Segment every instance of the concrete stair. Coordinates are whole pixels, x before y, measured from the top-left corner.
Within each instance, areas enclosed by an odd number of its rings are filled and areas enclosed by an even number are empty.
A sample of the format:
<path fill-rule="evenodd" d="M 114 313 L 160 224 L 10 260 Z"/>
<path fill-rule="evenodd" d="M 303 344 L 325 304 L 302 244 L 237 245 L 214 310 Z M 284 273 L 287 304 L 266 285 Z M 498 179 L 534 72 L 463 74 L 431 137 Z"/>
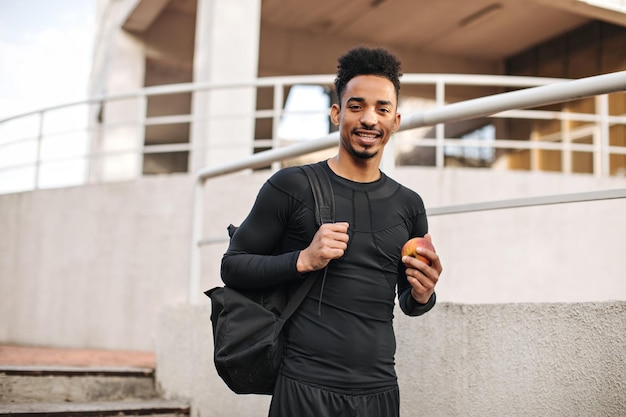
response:
<path fill-rule="evenodd" d="M 0 365 L 0 416 L 116 416 L 135 415 L 169 417 L 178 416 L 186 416 L 190 414 L 190 406 L 184 402 L 165 400 L 159 397 L 154 380 L 154 368 L 104 366 L 99 367 L 65 366 L 44 366 L 40 365 L 26 366 L 14 366 Z"/>

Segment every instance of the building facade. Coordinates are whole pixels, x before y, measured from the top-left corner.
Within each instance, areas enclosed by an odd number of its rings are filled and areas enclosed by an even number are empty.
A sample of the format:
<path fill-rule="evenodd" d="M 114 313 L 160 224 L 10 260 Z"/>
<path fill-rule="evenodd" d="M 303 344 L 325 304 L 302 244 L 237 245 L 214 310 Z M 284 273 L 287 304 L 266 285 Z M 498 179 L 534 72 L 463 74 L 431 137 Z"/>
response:
<path fill-rule="evenodd" d="M 103 156 L 92 164 L 91 174 L 94 179 L 121 179 L 141 175 L 196 171 L 202 167 L 233 160 L 292 138 L 277 138 L 279 118 L 275 111 L 283 111 L 292 85 L 269 87 L 245 84 L 260 77 L 282 77 L 333 73 L 339 53 L 359 44 L 388 47 L 402 59 L 404 74 L 468 74 L 549 77 L 559 79 L 582 78 L 626 69 L 626 13 L 601 2 L 564 1 L 508 1 L 489 4 L 479 1 L 444 1 L 435 6 L 424 1 L 298 2 L 283 2 L 267 0 L 135 0 L 113 1 L 100 0 L 97 38 L 91 86 L 92 96 L 120 94 L 151 87 L 190 84 L 186 91 L 157 93 L 104 103 L 91 114 L 96 129 L 92 148 L 104 152 L 139 149 L 137 154 Z M 447 138 L 485 137 L 499 139 L 595 146 L 602 140 L 597 133 L 597 121 L 584 121 L 584 115 L 599 114 L 603 105 L 610 116 L 623 116 L 626 111 L 626 99 L 623 93 L 610 94 L 607 104 L 592 98 L 551 105 L 537 110 L 557 112 L 561 117 L 533 119 L 526 117 L 473 120 L 447 124 L 441 134 Z M 604 162 L 589 151 L 576 152 L 541 148 L 522 150 L 500 146 L 482 153 L 447 147 L 444 165 L 619 175 L 626 173 L 626 153 L 611 153 Z M 444 100 L 436 96 L 436 85 L 405 84 L 402 90 L 406 112 L 506 91 L 512 86 L 447 85 Z M 442 165 L 432 147 L 397 146 L 396 163 L 412 165 Z M 605 146 L 626 147 L 626 127 L 622 124 L 610 124 Z M 434 132 L 422 132 L 420 137 L 434 137 Z M 327 84 L 321 86 L 332 96 L 332 88 Z"/>

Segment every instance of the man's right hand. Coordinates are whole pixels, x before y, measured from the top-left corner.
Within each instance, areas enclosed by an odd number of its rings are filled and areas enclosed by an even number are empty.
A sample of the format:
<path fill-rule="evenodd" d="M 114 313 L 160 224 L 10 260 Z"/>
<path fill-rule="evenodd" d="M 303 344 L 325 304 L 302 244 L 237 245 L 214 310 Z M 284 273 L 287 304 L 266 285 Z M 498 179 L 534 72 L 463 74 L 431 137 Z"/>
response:
<path fill-rule="evenodd" d="M 345 222 L 340 222 L 336 223 L 330 223 L 321 225 L 309 246 L 300 252 L 297 262 L 297 269 L 299 273 L 305 273 L 322 269 L 333 259 L 337 259 L 342 257 L 346 249 L 349 238 L 348 233 L 349 224 Z"/>

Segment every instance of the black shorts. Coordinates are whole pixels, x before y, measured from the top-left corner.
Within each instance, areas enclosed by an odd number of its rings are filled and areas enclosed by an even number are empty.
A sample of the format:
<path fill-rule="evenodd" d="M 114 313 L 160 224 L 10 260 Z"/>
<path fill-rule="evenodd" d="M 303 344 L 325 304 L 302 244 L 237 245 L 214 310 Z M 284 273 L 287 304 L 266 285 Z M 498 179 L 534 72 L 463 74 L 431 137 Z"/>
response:
<path fill-rule="evenodd" d="M 283 375 L 279 375 L 270 406 L 269 417 L 381 417 L 399 417 L 399 390 L 397 385 L 365 390 L 338 389 L 314 385 L 289 378 Z"/>

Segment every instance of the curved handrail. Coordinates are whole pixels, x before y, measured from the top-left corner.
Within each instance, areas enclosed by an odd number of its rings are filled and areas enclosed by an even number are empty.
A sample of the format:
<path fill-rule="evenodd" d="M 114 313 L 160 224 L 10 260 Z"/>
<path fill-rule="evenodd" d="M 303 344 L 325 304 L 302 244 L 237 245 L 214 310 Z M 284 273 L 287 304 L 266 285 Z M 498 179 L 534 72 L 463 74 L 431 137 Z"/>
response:
<path fill-rule="evenodd" d="M 95 104 L 108 101 L 114 101 L 144 96 L 180 93 L 184 92 L 252 87 L 269 87 L 277 85 L 295 85 L 300 84 L 323 85 L 332 85 L 335 75 L 329 74 L 321 75 L 304 75 L 264 77 L 248 81 L 209 83 L 205 82 L 193 83 L 182 83 L 152 86 L 126 92 L 114 94 L 93 96 L 83 100 L 72 101 L 45 107 L 13 115 L 0 119 L 0 124 L 16 119 L 54 110 L 86 104 Z M 404 74 L 402 78 L 402 84 L 434 84 L 441 81 L 449 85 L 490 86 L 516 87 L 521 88 L 539 86 L 569 80 L 562 78 L 515 76 L 482 75 L 478 74 L 426 74 Z"/>
<path fill-rule="evenodd" d="M 505 118 L 552 119 L 583 121 L 593 123 L 600 129 L 589 134 L 588 128 L 583 135 L 600 137 L 601 148 L 594 144 L 569 144 L 546 141 L 512 141 L 501 138 L 488 143 L 463 139 L 462 146 L 467 147 L 522 149 L 566 149 L 601 154 L 601 164 L 594 164 L 594 169 L 606 170 L 609 153 L 624 154 L 623 147 L 609 146 L 608 129 L 613 124 L 626 124 L 626 116 L 609 115 L 606 104 L 600 106 L 596 114 L 573 113 L 533 110 L 518 110 L 512 111 L 498 107 L 499 95 L 481 98 L 479 102 L 469 101 L 445 105 L 445 115 L 438 110 L 446 103 L 446 86 L 483 86 L 523 89 L 502 94 L 514 94 L 520 101 L 516 108 L 532 105 L 532 101 L 525 103 L 523 98 L 534 93 L 527 92 L 536 86 L 553 87 L 543 90 L 545 95 L 556 90 L 563 98 L 568 95 L 558 87 L 565 79 L 495 75 L 439 74 L 405 74 L 402 79 L 403 85 L 435 85 L 435 108 L 403 117 L 401 131 L 421 126 L 431 126 L 457 119 L 466 111 L 472 114 L 471 107 L 478 103 L 484 108 L 482 115 Z M 0 176 L 3 172 L 33 167 L 37 171 L 41 165 L 73 159 L 86 161 L 90 164 L 98 159 L 123 153 L 140 155 L 142 154 L 181 151 L 197 152 L 202 150 L 187 142 L 174 145 L 145 145 L 139 140 L 122 150 L 106 151 L 99 149 L 90 149 L 85 153 L 59 157 L 48 157 L 42 154 L 42 141 L 58 133 L 47 134 L 43 128 L 43 120 L 48 114 L 77 106 L 91 106 L 123 100 L 135 99 L 141 102 L 137 107 L 137 117 L 128 122 L 128 126 L 137 126 L 137 136 L 145 127 L 171 123 L 193 123 L 201 120 L 195 114 L 152 117 L 138 114 L 145 111 L 147 98 L 155 95 L 225 90 L 246 87 L 262 88 L 268 86 L 280 91 L 285 86 L 303 84 L 331 86 L 335 75 L 318 75 L 267 77 L 248 81 L 224 83 L 188 83 L 154 86 L 117 94 L 96 96 L 83 100 L 56 105 L 0 119 L 0 127 L 38 115 L 36 133 L 15 139 L 0 136 Z M 395 142 L 417 147 L 434 147 L 436 151 L 436 166 L 444 167 L 444 146 L 461 146 L 460 139 L 445 138 L 442 128 L 435 131 L 436 137 L 415 139 L 399 138 Z M 1 157 L 2 150 L 15 145 L 26 146 L 36 147 L 24 161 L 5 161 Z M 280 106 L 265 110 L 256 110 L 253 115 L 247 113 L 244 117 L 272 117 L 276 120 L 290 113 Z M 100 124 L 87 122 L 88 126 L 81 131 L 87 141 L 96 131 L 120 126 L 117 124 Z M 299 148 L 310 152 L 328 147 L 318 142 L 298 143 Z M 254 140 L 256 146 L 278 146 L 277 138 Z M 598 77 L 620 78 L 624 72 L 603 75 Z M 567 82 L 595 83 L 595 81 L 571 80 Z M 569 131 L 570 138 L 583 133 Z M 598 97 L 599 103 L 606 101 L 606 97 Z M 95 118 L 96 111 L 92 110 L 91 119 Z M 38 187 L 36 173 L 34 188 Z M 95 180 L 87 176 L 83 181 Z M 282 103 L 282 99 L 273 101 Z M 69 130 L 61 132 L 67 134 Z"/>

